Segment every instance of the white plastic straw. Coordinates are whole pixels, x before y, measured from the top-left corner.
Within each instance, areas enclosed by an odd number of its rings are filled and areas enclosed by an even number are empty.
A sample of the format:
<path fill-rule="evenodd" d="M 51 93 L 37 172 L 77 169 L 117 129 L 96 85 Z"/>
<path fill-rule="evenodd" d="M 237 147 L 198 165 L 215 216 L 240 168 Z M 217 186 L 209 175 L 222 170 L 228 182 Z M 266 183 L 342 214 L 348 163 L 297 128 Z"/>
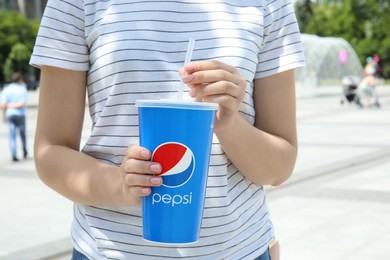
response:
<path fill-rule="evenodd" d="M 189 41 L 185 58 L 184 65 L 189 63 L 191 60 L 192 55 L 194 47 L 195 41 L 195 39 L 194 38 L 190 38 Z M 182 100 L 183 98 L 183 92 L 186 87 L 186 83 L 185 85 L 181 80 L 180 82 L 180 86 L 178 92 L 178 99 Z"/>

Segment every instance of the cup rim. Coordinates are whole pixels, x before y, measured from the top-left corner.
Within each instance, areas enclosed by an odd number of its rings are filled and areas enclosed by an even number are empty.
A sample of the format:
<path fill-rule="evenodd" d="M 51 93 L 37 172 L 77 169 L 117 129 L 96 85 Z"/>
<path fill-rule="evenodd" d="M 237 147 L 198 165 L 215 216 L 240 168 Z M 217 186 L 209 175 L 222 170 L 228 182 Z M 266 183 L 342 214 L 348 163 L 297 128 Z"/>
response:
<path fill-rule="evenodd" d="M 185 100 L 158 99 L 154 100 L 150 99 L 137 99 L 135 102 L 135 106 L 140 107 L 157 107 L 162 108 L 160 107 L 171 108 L 178 108 L 191 109 L 212 110 L 218 110 L 219 105 L 216 103 L 205 102 L 201 102 Z"/>

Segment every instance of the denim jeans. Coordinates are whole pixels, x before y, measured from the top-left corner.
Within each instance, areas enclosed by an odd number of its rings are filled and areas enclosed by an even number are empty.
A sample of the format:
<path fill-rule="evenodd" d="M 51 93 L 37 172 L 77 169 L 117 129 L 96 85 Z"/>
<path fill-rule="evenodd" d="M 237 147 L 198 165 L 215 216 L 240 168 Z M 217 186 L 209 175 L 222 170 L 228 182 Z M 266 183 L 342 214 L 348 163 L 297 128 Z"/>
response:
<path fill-rule="evenodd" d="M 88 258 L 86 256 L 74 249 L 73 248 L 72 256 L 71 260 L 88 260 Z M 266 252 L 265 252 L 260 256 L 254 259 L 255 260 L 271 260 L 269 253 L 269 252 L 268 248 Z"/>
<path fill-rule="evenodd" d="M 7 118 L 7 122 L 9 129 L 9 144 L 11 152 L 12 158 L 16 158 L 17 156 L 16 138 L 17 134 L 17 130 L 19 130 L 20 136 L 22 143 L 24 155 L 25 157 L 27 154 L 26 133 L 26 131 L 25 116 L 10 116 Z"/>
<path fill-rule="evenodd" d="M 71 260 L 89 260 L 85 255 L 81 253 L 74 249 L 73 248 L 72 256 Z"/>
<path fill-rule="evenodd" d="M 267 249 L 262 255 L 254 259 L 255 260 L 271 260 L 270 254 L 269 253 L 269 249 Z"/>

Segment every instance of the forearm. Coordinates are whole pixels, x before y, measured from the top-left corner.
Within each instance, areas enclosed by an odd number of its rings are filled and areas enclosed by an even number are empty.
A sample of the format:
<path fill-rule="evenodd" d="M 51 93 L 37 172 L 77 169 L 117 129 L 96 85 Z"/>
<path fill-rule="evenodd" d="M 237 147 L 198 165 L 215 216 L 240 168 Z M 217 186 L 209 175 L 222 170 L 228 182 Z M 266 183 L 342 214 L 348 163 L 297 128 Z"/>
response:
<path fill-rule="evenodd" d="M 24 106 L 25 106 L 25 101 L 22 101 L 20 102 L 9 104 L 8 105 L 9 108 L 20 108 Z"/>
<path fill-rule="evenodd" d="M 245 177 L 260 185 L 278 185 L 285 181 L 292 173 L 295 163 L 297 155 L 297 150 L 296 145 L 292 144 L 280 137 L 272 135 L 260 130 L 246 122 L 241 116 L 237 115 L 229 128 L 225 129 L 223 133 L 216 133 L 225 152 L 229 158 Z"/>
<path fill-rule="evenodd" d="M 183 82 L 191 87 L 190 96 L 201 101 L 219 103 L 219 109 L 216 114 L 214 129 L 226 154 L 243 175 L 259 185 L 268 184 L 277 185 L 283 182 L 291 175 L 296 159 L 297 153 L 295 101 L 295 79 L 293 70 L 289 70 L 254 80 L 253 97 L 253 103 L 255 123 L 253 127 L 239 115 L 238 111 L 244 97 L 247 83 L 235 67 L 216 61 L 206 61 L 187 64 L 181 72 Z"/>
<path fill-rule="evenodd" d="M 37 144 L 35 152 L 35 161 L 38 174 L 44 183 L 54 190 L 71 200 L 75 202 L 87 205 L 104 206 L 116 206 L 123 205 L 125 201 L 121 201 L 121 196 L 122 182 L 119 167 L 108 165 L 80 152 L 64 146 L 56 145 L 41 145 Z"/>
<path fill-rule="evenodd" d="M 38 174 L 47 185 L 69 199 L 78 203 L 89 205 L 100 205 L 111 206 L 128 204 L 125 200 L 122 190 L 122 178 L 120 168 L 108 165 L 82 153 L 79 150 L 84 118 L 85 100 L 86 72 L 73 71 L 50 67 L 42 67 L 41 84 L 36 132 L 34 146 L 35 161 Z"/>

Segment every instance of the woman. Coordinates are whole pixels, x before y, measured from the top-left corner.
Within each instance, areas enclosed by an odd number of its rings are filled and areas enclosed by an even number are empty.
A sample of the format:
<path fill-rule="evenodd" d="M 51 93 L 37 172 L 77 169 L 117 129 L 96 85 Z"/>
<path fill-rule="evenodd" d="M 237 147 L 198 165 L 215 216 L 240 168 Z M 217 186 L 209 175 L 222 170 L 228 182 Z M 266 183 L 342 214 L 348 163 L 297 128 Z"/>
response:
<path fill-rule="evenodd" d="M 274 229 L 269 218 L 263 185 L 279 185 L 291 175 L 297 155 L 295 108 L 294 69 L 305 63 L 292 3 L 286 0 L 266 1 L 245 0 L 241 1 L 140 1 L 132 2 L 121 0 L 94 1 L 90 0 L 49 1 L 44 15 L 31 62 L 42 69 L 38 119 L 35 146 L 36 167 L 40 178 L 49 186 L 64 196 L 75 202 L 72 235 L 74 258 L 107 259 L 269 259 L 268 246 L 274 235 Z M 217 113 L 201 234 L 198 243 L 182 246 L 174 246 L 155 244 L 142 240 L 141 214 L 139 206 L 143 196 L 149 196 L 152 187 L 161 185 L 162 178 L 152 175 L 162 170 L 160 165 L 150 161 L 151 151 L 139 146 L 137 110 L 134 103 L 137 98 L 176 98 L 180 79 L 187 84 L 189 97 L 197 100 L 218 103 L 220 108 Z M 85 146 L 79 152 L 86 93 L 93 125 L 90 136 Z M 192 62 L 182 67 L 189 37 L 196 39 Z"/>

